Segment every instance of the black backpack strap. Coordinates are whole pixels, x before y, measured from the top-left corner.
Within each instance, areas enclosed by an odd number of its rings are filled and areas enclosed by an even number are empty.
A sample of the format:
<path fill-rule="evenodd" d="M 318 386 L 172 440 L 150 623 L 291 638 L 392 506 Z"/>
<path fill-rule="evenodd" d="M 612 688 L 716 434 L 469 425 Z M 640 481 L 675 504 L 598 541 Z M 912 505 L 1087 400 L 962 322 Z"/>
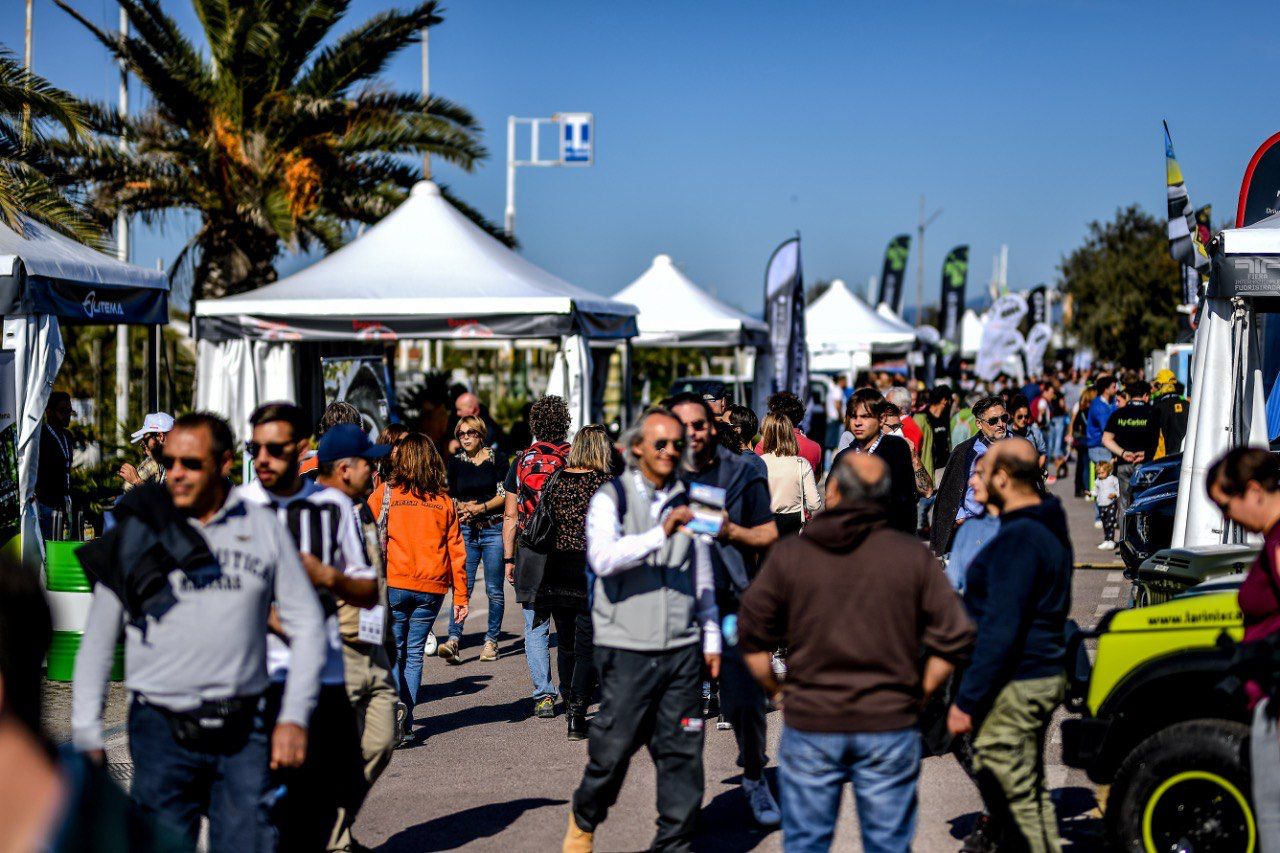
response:
<path fill-rule="evenodd" d="M 627 499 L 625 490 L 620 477 L 615 477 L 608 482 L 613 491 L 615 499 L 617 518 L 620 525 L 624 525 L 624 521 L 627 508 Z"/>

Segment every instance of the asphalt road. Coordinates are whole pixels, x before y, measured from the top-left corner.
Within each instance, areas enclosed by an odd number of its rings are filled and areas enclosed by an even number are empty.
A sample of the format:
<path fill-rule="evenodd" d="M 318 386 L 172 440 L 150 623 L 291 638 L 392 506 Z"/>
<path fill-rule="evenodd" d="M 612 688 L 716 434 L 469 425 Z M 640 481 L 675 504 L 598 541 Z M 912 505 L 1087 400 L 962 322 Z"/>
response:
<path fill-rule="evenodd" d="M 389 768 L 369 797 L 355 830 L 362 843 L 385 851 L 488 850 L 557 850 L 566 825 L 568 801 L 585 764 L 586 743 L 566 740 L 564 719 L 544 720 L 531 717 L 530 684 L 523 656 L 518 608 L 507 608 L 499 661 L 477 662 L 485 618 L 478 614 L 468 619 L 463 665 L 449 666 L 436 659 L 424 669 L 425 701 L 417 712 L 421 725 L 418 745 L 398 751 Z M 708 728 L 705 750 L 706 787 L 697 847 L 715 851 L 781 850 L 781 831 L 763 832 L 753 828 L 740 789 L 733 732 Z M 955 850 L 977 816 L 981 799 L 953 758 L 927 758 L 919 786 L 920 812 L 915 848 L 924 851 Z M 645 850 L 654 832 L 655 771 L 646 753 L 636 755 L 617 806 L 597 832 L 597 849 L 604 851 Z M 1081 772 L 1061 766 L 1056 725 L 1050 738 L 1048 776 L 1054 790 L 1064 834 L 1077 850 L 1093 850 L 1102 847 L 1095 790 Z M 1092 625 L 1104 613 L 1126 601 L 1127 587 L 1118 566 L 1078 570 L 1073 585 L 1073 615 L 1082 625 Z M 1112 556 L 1095 548 L 1102 535 L 1092 527 L 1092 504 L 1077 502 L 1055 486 L 1054 491 L 1065 495 L 1079 562 L 1096 564 Z M 835 847 L 841 850 L 860 850 L 852 797 L 846 794 Z M 774 752 L 781 730 L 780 713 L 770 714 L 770 745 Z M 478 582 L 476 609 L 487 610 Z"/>
<path fill-rule="evenodd" d="M 398 751 L 367 801 L 354 831 L 361 843 L 383 851 L 494 850 L 557 850 L 567 822 L 568 801 L 585 764 L 586 743 L 567 741 L 563 715 L 551 720 L 534 719 L 517 605 L 506 608 L 500 658 L 491 664 L 478 662 L 488 603 L 478 582 L 463 644 L 463 664 L 451 667 L 438 658 L 427 659 L 416 744 Z M 781 831 L 764 832 L 754 828 L 740 790 L 733 733 L 708 727 L 705 751 L 706 788 L 697 845 L 699 849 L 720 851 L 781 850 Z M 919 787 L 920 807 L 915 849 L 926 851 L 956 850 L 976 817 L 981 804 L 975 789 L 952 758 L 926 759 Z M 1102 535 L 1092 527 L 1092 505 L 1069 498 L 1069 490 L 1053 488 L 1065 497 L 1079 565 L 1073 584 L 1073 617 L 1083 625 L 1093 625 L 1107 610 L 1126 604 L 1127 588 L 1118 565 L 1095 565 L 1112 556 L 1095 548 Z M 646 752 L 636 756 L 616 807 L 597 833 L 597 849 L 607 851 L 646 850 L 654 832 L 655 772 Z M 1047 775 L 1053 789 L 1063 832 L 1072 849 L 1093 850 L 1102 848 L 1096 791 L 1083 775 L 1060 764 L 1057 726 L 1051 730 Z M 131 775 L 121 721 L 123 693 L 117 689 L 110 695 L 108 757 L 122 782 Z M 68 732 L 69 689 L 49 684 L 46 690 L 46 719 L 55 736 Z M 840 850 L 860 850 L 851 794 L 845 796 L 835 847 Z M 769 716 L 771 753 L 775 753 L 781 727 L 780 713 Z M 435 628 L 441 636 L 448 624 L 440 619 Z M 773 767 L 767 773 L 777 789 Z"/>

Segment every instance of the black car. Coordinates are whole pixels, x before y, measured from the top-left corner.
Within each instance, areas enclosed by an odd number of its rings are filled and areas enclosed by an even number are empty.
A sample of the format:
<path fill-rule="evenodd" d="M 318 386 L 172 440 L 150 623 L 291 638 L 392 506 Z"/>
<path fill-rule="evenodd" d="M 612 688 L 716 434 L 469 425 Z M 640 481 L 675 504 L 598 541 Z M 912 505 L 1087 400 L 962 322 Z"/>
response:
<path fill-rule="evenodd" d="M 1136 573 L 1140 565 L 1153 554 L 1171 545 L 1179 482 L 1175 474 L 1172 479 L 1153 485 L 1149 485 L 1139 494 L 1135 494 L 1122 520 L 1121 537 L 1117 549 L 1126 567 L 1126 574 Z"/>

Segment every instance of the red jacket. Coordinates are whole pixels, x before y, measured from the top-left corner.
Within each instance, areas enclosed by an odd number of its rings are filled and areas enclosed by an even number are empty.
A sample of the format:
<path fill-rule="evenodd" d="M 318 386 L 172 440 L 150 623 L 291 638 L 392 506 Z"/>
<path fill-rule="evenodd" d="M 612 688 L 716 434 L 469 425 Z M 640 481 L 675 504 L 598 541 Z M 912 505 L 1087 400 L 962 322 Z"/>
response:
<path fill-rule="evenodd" d="M 823 471 L 823 449 L 819 444 L 803 434 L 799 428 L 793 428 L 798 447 L 798 455 L 809 462 L 814 472 L 815 480 L 820 479 Z M 756 455 L 763 455 L 763 445 L 761 441 L 753 449 Z"/>

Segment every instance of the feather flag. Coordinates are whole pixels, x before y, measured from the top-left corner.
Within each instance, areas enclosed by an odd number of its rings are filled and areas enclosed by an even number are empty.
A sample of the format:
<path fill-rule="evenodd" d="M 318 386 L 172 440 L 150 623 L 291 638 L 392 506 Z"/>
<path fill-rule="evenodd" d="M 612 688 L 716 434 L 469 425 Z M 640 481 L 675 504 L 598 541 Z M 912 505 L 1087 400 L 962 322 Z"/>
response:
<path fill-rule="evenodd" d="M 1203 276 L 1207 276 L 1210 260 L 1200 237 L 1195 215 L 1173 147 L 1166 122 L 1164 126 L 1165 140 L 1167 203 L 1168 217 L 1167 230 L 1171 255 L 1174 260 L 1187 267 L 1193 268 Z"/>

